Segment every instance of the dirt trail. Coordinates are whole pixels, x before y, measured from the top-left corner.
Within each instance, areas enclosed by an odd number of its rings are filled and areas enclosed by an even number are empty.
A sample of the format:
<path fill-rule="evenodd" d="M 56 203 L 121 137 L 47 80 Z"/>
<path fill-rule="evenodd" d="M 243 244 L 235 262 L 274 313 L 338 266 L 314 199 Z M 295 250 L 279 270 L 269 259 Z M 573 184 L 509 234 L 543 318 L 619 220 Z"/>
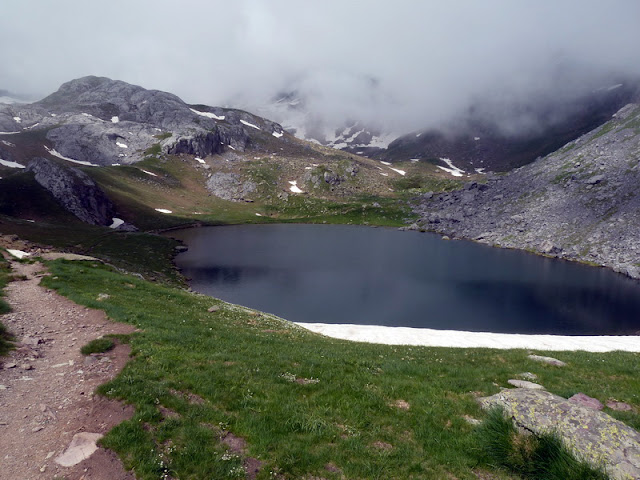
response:
<path fill-rule="evenodd" d="M 134 476 L 125 472 L 117 457 L 111 452 L 100 449 L 89 458 L 72 467 L 63 467 L 54 460 L 66 450 L 75 434 L 85 432 L 104 434 L 115 425 L 131 415 L 132 409 L 93 395 L 97 386 L 111 379 L 124 367 L 129 355 L 129 347 L 121 345 L 104 355 L 83 356 L 79 349 L 91 340 L 110 333 L 132 333 L 133 327 L 112 322 L 102 312 L 79 306 L 38 284 L 45 271 L 41 264 L 27 264 L 12 262 L 14 274 L 27 276 L 27 280 L 10 282 L 6 290 L 6 299 L 14 311 L 0 317 L 7 329 L 16 336 L 18 348 L 0 360 L 0 480 L 50 480 L 56 476 L 70 480 L 132 480 Z"/>

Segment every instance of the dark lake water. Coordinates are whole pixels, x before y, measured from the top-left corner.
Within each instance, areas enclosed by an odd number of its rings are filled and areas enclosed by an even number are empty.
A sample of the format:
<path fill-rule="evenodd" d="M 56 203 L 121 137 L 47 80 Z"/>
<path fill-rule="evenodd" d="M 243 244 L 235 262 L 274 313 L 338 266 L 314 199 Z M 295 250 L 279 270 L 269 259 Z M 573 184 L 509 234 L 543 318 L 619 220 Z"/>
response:
<path fill-rule="evenodd" d="M 177 265 L 190 280 L 193 290 L 231 302 L 266 311 L 295 322 L 364 324 L 510 333 L 582 335 L 631 334 L 640 332 L 640 284 L 612 271 L 461 241 L 446 241 L 435 235 L 368 227 L 325 225 L 250 225 L 195 228 L 173 233 L 190 247 L 176 258 Z"/>

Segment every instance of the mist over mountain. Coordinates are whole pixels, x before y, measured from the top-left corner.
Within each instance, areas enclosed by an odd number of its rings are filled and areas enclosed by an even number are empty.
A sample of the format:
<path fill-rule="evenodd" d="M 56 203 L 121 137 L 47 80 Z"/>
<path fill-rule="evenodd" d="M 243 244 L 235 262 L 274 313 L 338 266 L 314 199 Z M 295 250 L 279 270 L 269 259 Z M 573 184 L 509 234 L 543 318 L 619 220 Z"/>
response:
<path fill-rule="evenodd" d="M 160 0 L 151 8 L 143 2 L 111 1 L 111 11 L 127 14 L 106 16 L 102 5 L 70 0 L 58 4 L 39 0 L 5 4 L 0 22 L 0 55 L 5 61 L 0 76 L 0 88 L 45 96 L 69 79 L 92 75 L 116 78 L 148 88 L 172 92 L 189 103 L 232 106 L 257 111 L 281 93 L 296 92 L 304 100 L 310 123 L 338 127 L 349 121 L 399 134 L 446 124 L 474 107 L 494 118 L 501 130 L 534 129 L 547 119 L 528 114 L 527 106 L 543 103 L 565 102 L 640 74 L 636 51 L 640 40 L 640 4 L 632 0 L 619 1 L 613 6 L 592 0 L 526 4 L 504 0 L 417 3 L 406 0 L 360 4 L 331 0 L 314 5 L 286 0 L 221 2 L 184 1 L 178 11 L 175 2 Z M 23 32 L 47 30 L 46 49 L 41 38 Z M 176 21 L 176 14 L 189 20 Z"/>

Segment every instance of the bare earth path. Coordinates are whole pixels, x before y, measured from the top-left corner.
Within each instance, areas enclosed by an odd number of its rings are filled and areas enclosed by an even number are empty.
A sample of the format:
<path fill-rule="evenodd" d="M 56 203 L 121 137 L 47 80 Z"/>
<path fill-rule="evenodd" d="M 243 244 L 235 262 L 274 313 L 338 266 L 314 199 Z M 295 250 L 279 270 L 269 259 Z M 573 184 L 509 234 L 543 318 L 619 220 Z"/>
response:
<path fill-rule="evenodd" d="M 85 432 L 103 434 L 133 413 L 129 408 L 93 395 L 96 387 L 114 377 L 124 366 L 128 358 L 129 348 L 121 344 L 105 355 L 82 356 L 79 349 L 91 340 L 110 333 L 132 333 L 133 327 L 110 321 L 103 312 L 82 307 L 38 285 L 45 268 L 39 264 L 12 263 L 14 273 L 27 276 L 27 280 L 11 282 L 6 290 L 8 302 L 14 311 L 0 317 L 7 329 L 16 336 L 18 348 L 0 360 L 0 480 L 50 480 L 55 477 L 71 480 L 132 480 L 134 476 L 125 472 L 116 456 L 102 448 L 85 460 L 72 467 L 63 467 L 55 461 L 67 448 L 75 434 Z"/>

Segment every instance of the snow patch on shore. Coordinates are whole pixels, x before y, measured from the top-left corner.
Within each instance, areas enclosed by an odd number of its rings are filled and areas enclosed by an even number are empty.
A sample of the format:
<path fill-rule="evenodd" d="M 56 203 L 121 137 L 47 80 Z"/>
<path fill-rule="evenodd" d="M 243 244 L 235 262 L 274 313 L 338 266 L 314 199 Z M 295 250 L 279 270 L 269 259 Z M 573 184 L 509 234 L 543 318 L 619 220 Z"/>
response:
<path fill-rule="evenodd" d="M 21 259 L 30 256 L 30 253 L 19 250 L 11 249 L 7 249 L 7 252 L 11 254 L 13 256 L 19 259 Z"/>
<path fill-rule="evenodd" d="M 426 329 L 407 327 L 394 327 L 342 324 L 296 323 L 301 327 L 329 337 L 360 342 L 393 345 L 405 345 L 439 347 L 512 349 L 530 349 L 556 351 L 573 351 L 606 352 L 615 351 L 640 352 L 640 336 L 567 336 L 510 334 Z"/>

